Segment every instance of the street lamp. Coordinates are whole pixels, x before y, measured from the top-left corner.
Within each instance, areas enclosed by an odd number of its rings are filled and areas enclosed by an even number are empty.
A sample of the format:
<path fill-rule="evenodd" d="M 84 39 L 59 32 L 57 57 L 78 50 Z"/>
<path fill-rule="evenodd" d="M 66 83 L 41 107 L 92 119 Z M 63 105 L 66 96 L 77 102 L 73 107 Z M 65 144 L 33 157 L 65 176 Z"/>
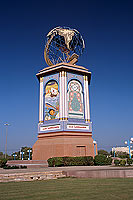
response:
<path fill-rule="evenodd" d="M 33 151 L 31 150 L 27 150 L 28 153 L 29 151 L 29 159 L 27 160 L 30 160 L 30 153 Z"/>
<path fill-rule="evenodd" d="M 116 154 L 115 150 L 116 152 L 115 147 L 113 147 L 112 150 L 113 154 L 114 152 L 114 158 L 115 156 L 115 152 Z"/>
<path fill-rule="evenodd" d="M 23 156 L 24 152 L 23 151 L 19 153 L 22 155 L 21 158 L 23 161 Z"/>
<path fill-rule="evenodd" d="M 95 155 L 96 157 L 96 145 L 97 143 L 94 139 L 93 143 L 94 145 L 94 149 Z"/>
<path fill-rule="evenodd" d="M 132 144 L 133 142 L 133 138 L 130 138 L 132 139 L 128 139 L 126 142 L 125 140 L 125 144 L 129 145 L 127 147 L 129 148 L 129 155 L 131 160 L 131 145 L 129 144 Z"/>
<path fill-rule="evenodd" d="M 5 158 L 6 160 L 7 152 L 7 136 L 8 130 L 8 126 L 10 126 L 10 124 L 6 123 L 3 125 L 6 126 L 6 138 L 5 151 Z"/>
<path fill-rule="evenodd" d="M 13 154 L 14 159 L 14 161 L 16 156 L 17 158 L 17 154 Z"/>

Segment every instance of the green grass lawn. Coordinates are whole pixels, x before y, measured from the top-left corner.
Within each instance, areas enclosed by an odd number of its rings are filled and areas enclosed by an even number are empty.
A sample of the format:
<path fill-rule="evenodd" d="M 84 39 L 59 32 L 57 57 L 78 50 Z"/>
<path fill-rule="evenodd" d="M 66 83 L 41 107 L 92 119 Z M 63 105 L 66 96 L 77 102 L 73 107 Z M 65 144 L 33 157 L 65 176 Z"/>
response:
<path fill-rule="evenodd" d="M 16 182 L 4 183 L 0 183 L 0 200 L 8 200 L 6 199 L 14 200 L 18 199 L 23 200 L 29 199 L 36 200 L 40 199 L 45 200 L 43 199 L 54 200 L 88 200 L 92 199 L 99 200 L 132 200 L 133 198 L 133 178 L 123 179 L 87 179 L 67 178 L 63 178 L 65 179 L 51 180 L 42 181 L 24 182 Z"/>

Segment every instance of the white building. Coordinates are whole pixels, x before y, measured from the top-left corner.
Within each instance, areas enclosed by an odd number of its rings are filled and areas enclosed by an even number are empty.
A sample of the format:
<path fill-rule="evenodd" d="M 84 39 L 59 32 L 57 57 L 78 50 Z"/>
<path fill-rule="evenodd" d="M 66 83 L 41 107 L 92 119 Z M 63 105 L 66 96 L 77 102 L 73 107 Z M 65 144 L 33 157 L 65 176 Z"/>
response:
<path fill-rule="evenodd" d="M 125 152 L 129 154 L 129 147 L 113 147 L 112 150 L 113 153 L 115 150 L 115 154 L 117 152 Z M 133 153 L 133 149 L 131 149 L 131 156 Z"/>

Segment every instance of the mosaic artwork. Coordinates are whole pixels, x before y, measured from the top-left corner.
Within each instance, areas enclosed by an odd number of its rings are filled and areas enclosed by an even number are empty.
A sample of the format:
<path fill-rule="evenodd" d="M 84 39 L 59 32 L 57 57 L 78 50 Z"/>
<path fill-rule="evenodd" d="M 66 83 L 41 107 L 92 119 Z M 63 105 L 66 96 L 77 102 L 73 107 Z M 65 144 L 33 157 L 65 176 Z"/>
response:
<path fill-rule="evenodd" d="M 45 120 L 50 120 L 59 118 L 59 98 L 58 85 L 56 81 L 51 81 L 47 83 L 45 90 Z"/>
<path fill-rule="evenodd" d="M 74 118 L 83 119 L 84 117 L 83 101 L 82 87 L 80 83 L 78 82 L 79 81 L 74 80 L 70 81 L 70 82 L 68 86 L 68 112 L 69 118 Z"/>

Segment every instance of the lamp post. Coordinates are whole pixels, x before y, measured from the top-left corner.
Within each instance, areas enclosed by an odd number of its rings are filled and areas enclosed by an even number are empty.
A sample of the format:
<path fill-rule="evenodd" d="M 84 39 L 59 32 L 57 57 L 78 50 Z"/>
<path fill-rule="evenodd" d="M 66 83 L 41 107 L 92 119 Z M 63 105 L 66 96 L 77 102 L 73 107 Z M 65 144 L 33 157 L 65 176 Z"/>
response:
<path fill-rule="evenodd" d="M 94 153 L 96 157 L 96 146 L 97 142 L 95 140 L 93 141 L 94 147 Z"/>
<path fill-rule="evenodd" d="M 31 150 L 27 150 L 28 153 L 29 151 L 29 156 L 28 160 L 30 160 L 30 153 L 33 151 Z"/>
<path fill-rule="evenodd" d="M 115 147 L 114 148 L 113 146 L 112 151 L 114 154 L 114 158 L 115 156 Z"/>
<path fill-rule="evenodd" d="M 15 161 L 15 157 L 18 155 L 14 154 L 13 155 Z"/>
<path fill-rule="evenodd" d="M 7 138 L 8 130 L 8 126 L 10 126 L 10 124 L 6 123 L 3 125 L 6 126 L 6 138 L 5 151 L 5 159 L 7 155 Z"/>
<path fill-rule="evenodd" d="M 129 156 L 131 160 L 131 145 L 129 144 L 133 143 L 133 138 L 130 139 L 129 138 L 126 142 L 125 140 L 125 144 L 129 145 L 127 146 L 129 149 Z"/>
<path fill-rule="evenodd" d="M 22 154 L 21 158 L 23 161 L 23 156 L 24 152 L 20 152 L 21 156 Z"/>

